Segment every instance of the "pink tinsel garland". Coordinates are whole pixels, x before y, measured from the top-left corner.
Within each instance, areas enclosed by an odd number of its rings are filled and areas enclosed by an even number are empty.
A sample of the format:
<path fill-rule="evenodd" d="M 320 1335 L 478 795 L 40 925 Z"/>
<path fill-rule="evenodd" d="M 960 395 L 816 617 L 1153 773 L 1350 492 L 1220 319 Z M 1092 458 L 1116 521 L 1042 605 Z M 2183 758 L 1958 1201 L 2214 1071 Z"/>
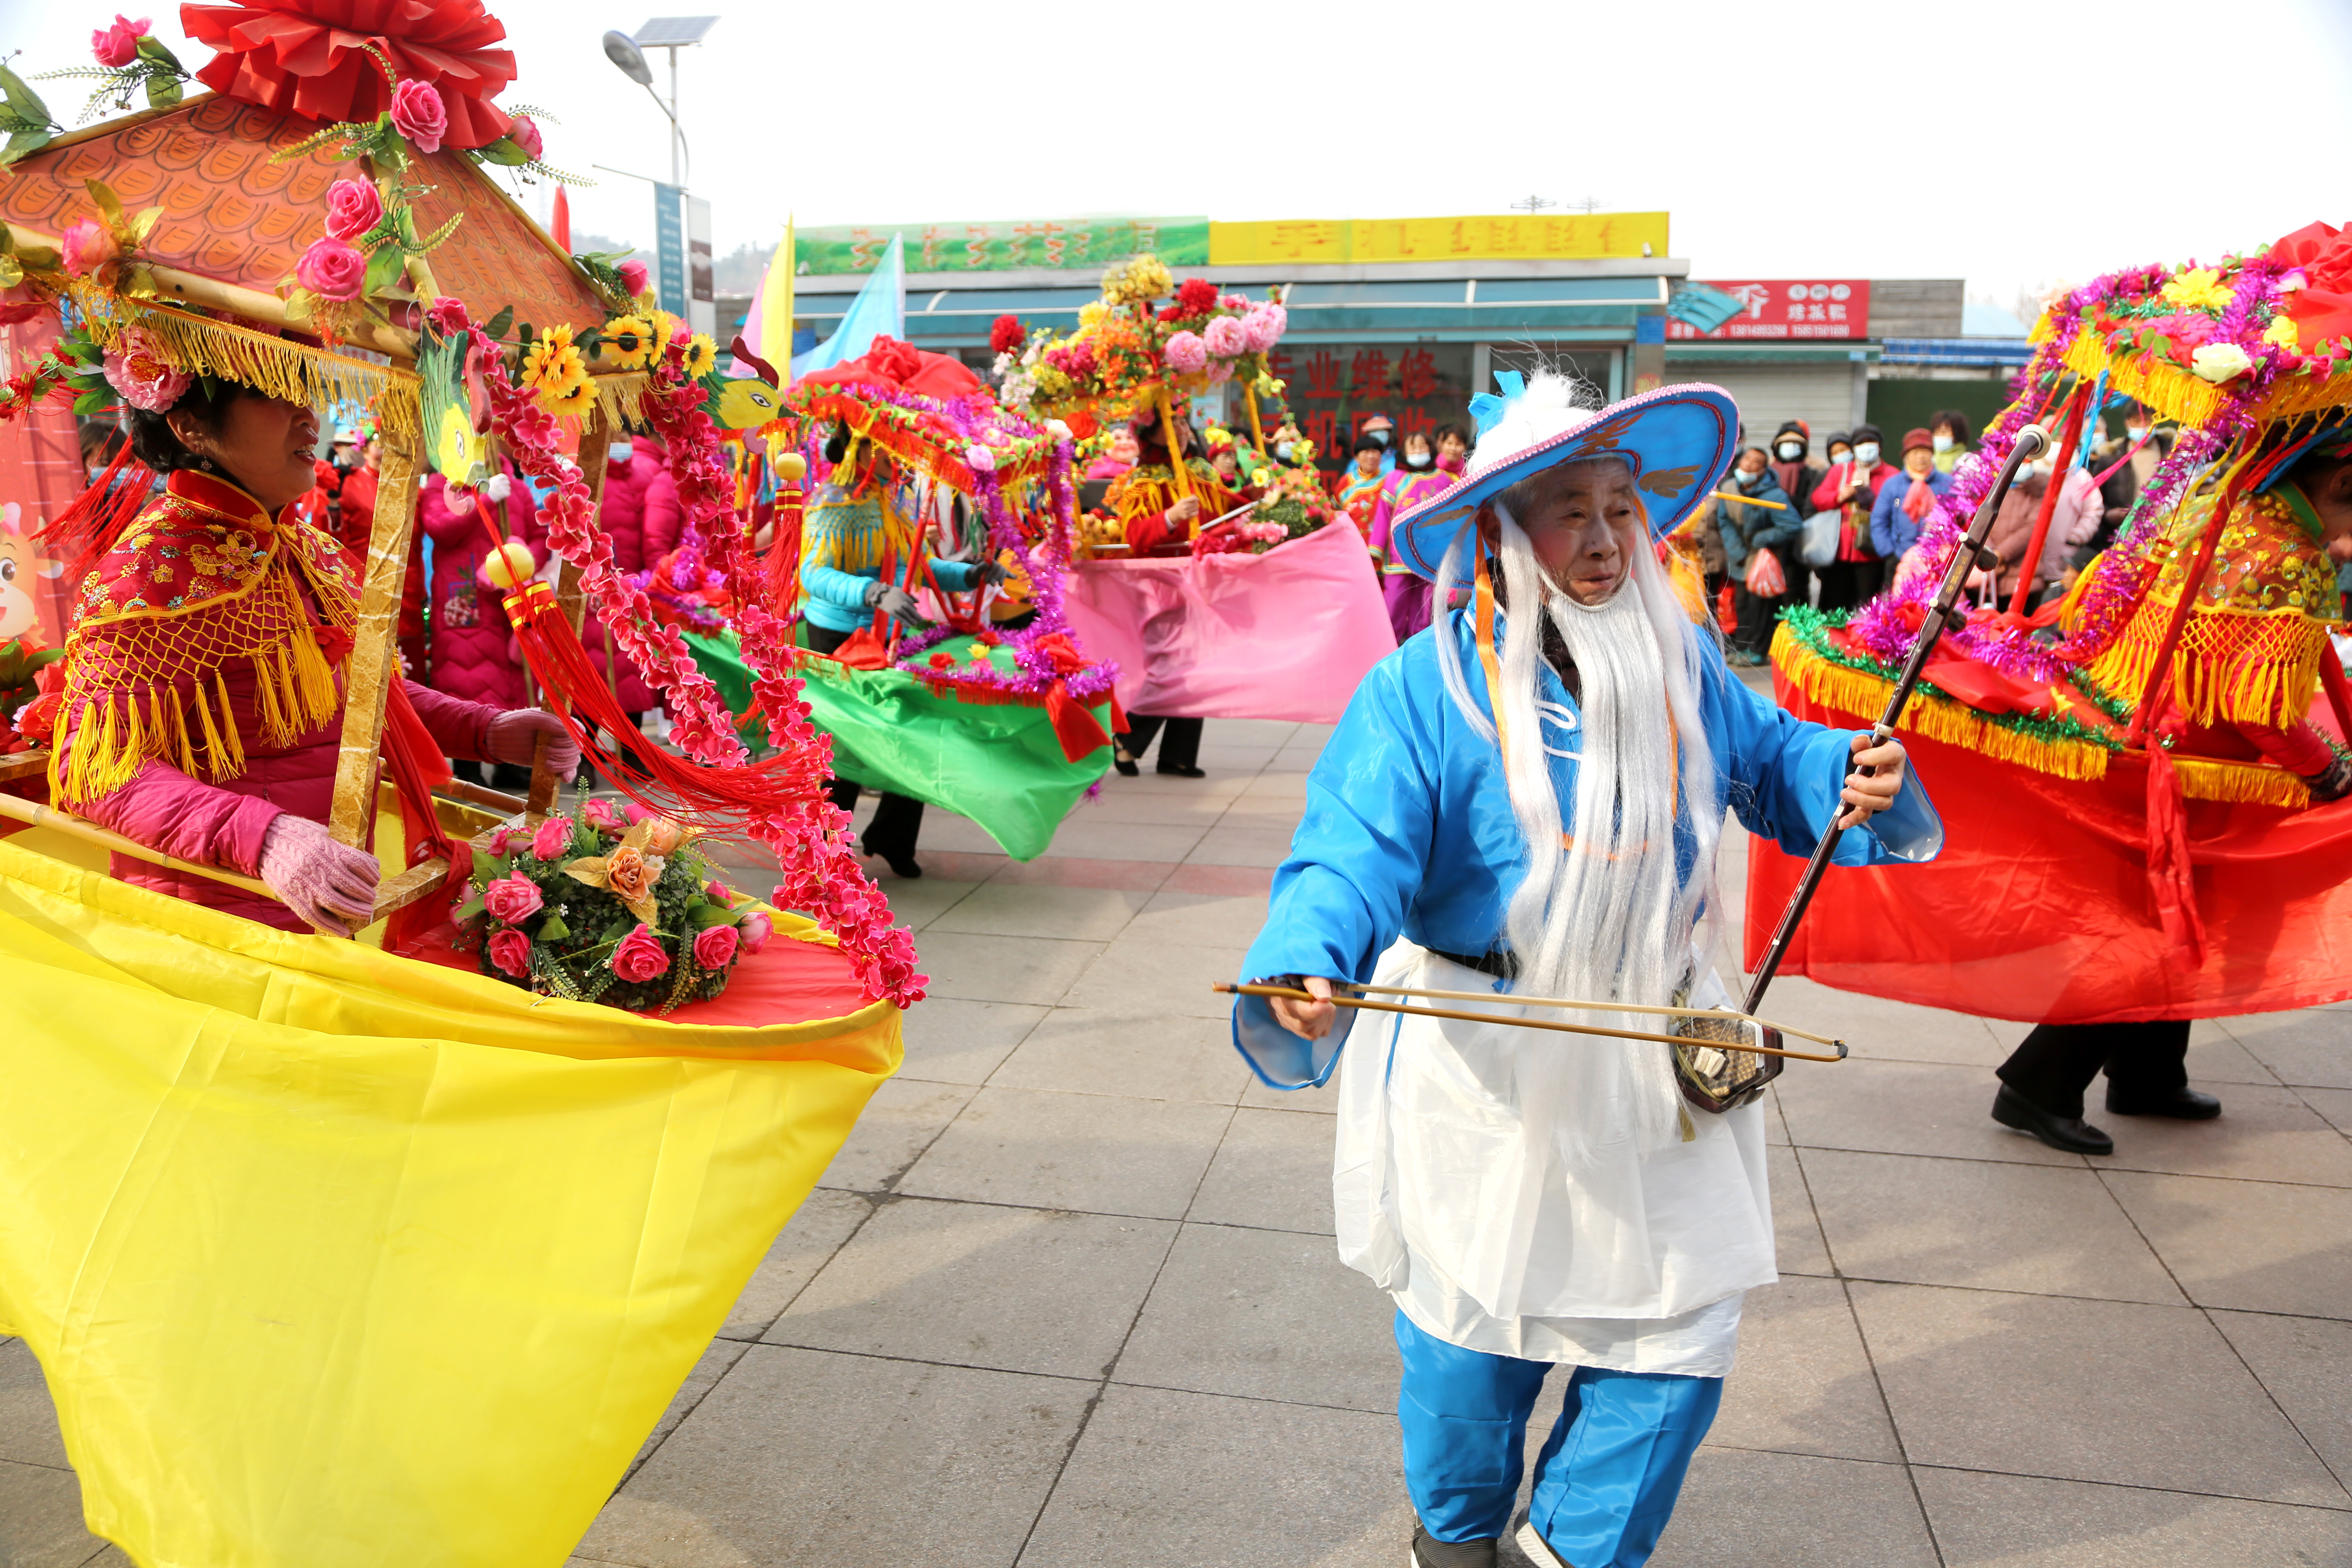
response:
<path fill-rule="evenodd" d="M 2137 500 L 2102 567 L 2075 608 L 2071 634 L 2059 645 L 2034 641 L 2028 628 L 1996 616 L 1982 616 L 1946 638 L 1952 649 L 2008 674 L 2042 681 L 2061 681 L 2109 647 L 2141 604 L 2158 566 L 2149 552 L 2162 531 L 2153 522 L 2166 514 L 2190 477 L 2254 426 L 2253 411 L 2300 360 L 2257 348 L 2224 406 L 2205 426 L 2184 431 Z M 1968 526 L 2015 444 L 2018 434 L 2048 400 L 2029 397 L 2032 389 L 2057 377 L 2070 346 L 2101 306 L 2154 294 L 2171 273 L 2162 267 L 2143 267 L 2111 274 L 2069 294 L 2053 338 L 2043 343 L 2012 386 L 2014 400 L 1986 434 L 1979 451 L 1965 458 L 1922 533 L 1918 547 L 1929 567 L 1856 611 L 1849 624 L 1853 635 L 1874 657 L 1893 665 L 1906 658 Z M 2245 260 L 2211 341 L 2252 345 L 2258 306 L 2277 306 L 2284 268 L 2265 257 Z"/>

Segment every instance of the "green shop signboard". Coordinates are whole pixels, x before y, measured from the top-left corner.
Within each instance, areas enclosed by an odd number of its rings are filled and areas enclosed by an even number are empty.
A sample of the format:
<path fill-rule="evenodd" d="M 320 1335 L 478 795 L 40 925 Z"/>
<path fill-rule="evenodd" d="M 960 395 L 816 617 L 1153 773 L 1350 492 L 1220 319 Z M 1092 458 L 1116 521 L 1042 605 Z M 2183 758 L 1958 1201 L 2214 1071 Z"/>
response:
<path fill-rule="evenodd" d="M 876 268 L 894 235 L 903 237 L 906 270 L 919 273 L 1045 268 L 1097 271 L 1129 256 L 1150 251 L 1173 268 L 1206 267 L 1210 259 L 1209 220 L 1203 216 L 868 225 L 801 228 L 796 237 L 797 271 L 815 276 L 865 273 Z"/>

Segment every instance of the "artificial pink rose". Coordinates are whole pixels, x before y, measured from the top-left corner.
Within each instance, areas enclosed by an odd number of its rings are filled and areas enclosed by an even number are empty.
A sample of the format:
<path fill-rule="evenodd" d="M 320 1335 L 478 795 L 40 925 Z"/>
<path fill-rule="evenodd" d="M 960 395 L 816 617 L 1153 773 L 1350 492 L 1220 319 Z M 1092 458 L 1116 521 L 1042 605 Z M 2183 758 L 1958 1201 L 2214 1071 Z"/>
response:
<path fill-rule="evenodd" d="M 1248 350 L 1246 332 L 1241 318 L 1222 316 L 1212 321 L 1205 329 L 1204 339 L 1209 353 L 1219 358 L 1234 358 Z"/>
<path fill-rule="evenodd" d="M 429 154 L 438 151 L 447 129 L 446 109 L 439 93 L 430 83 L 413 79 L 402 81 L 394 90 L 390 111 L 393 126 L 423 153 Z"/>
<path fill-rule="evenodd" d="M 81 219 L 68 226 L 61 238 L 63 266 L 70 275 L 89 276 L 121 258 L 121 250 L 110 231 L 95 220 Z"/>
<path fill-rule="evenodd" d="M 1208 358 L 1207 345 L 1200 335 L 1189 331 L 1179 331 L 1170 337 L 1164 350 L 1165 362 L 1169 369 L 1180 374 L 1197 374 L 1206 368 Z"/>
<path fill-rule="evenodd" d="M 543 136 L 532 119 L 527 115 L 512 116 L 509 135 L 520 150 L 531 159 L 536 160 L 541 157 L 543 150 Z"/>
<path fill-rule="evenodd" d="M 622 814 L 628 825 L 633 826 L 644 819 L 656 815 L 653 809 L 634 799 L 624 803 L 621 808 Z"/>
<path fill-rule="evenodd" d="M 443 297 L 436 300 L 428 312 L 428 319 L 436 331 L 445 337 L 454 337 L 464 333 L 470 324 L 468 313 L 463 302 L 454 298 Z"/>
<path fill-rule="evenodd" d="M 720 925 L 705 929 L 695 938 L 693 954 L 696 963 L 704 969 L 722 969 L 733 959 L 740 938 L 738 929 L 732 925 Z"/>
<path fill-rule="evenodd" d="M 137 58 L 140 40 L 152 30 L 150 19 L 131 20 L 118 14 L 112 26 L 92 33 L 92 51 L 100 65 L 113 68 L 127 67 Z"/>
<path fill-rule="evenodd" d="M 533 835 L 530 849 L 535 858 L 543 861 L 551 861 L 564 853 L 573 836 L 573 824 L 567 817 L 551 816 L 542 821 Z"/>
<path fill-rule="evenodd" d="M 325 228 L 328 235 L 343 241 L 354 241 L 373 229 L 383 216 L 379 193 L 371 182 L 341 178 L 330 186 Z"/>
<path fill-rule="evenodd" d="M 747 953 L 757 953 L 765 946 L 772 932 L 772 920 L 764 911 L 755 911 L 738 922 L 737 928 L 741 933 L 742 949 Z"/>
<path fill-rule="evenodd" d="M 502 826 L 493 833 L 489 847 L 489 853 L 494 858 L 507 855 L 518 836 L 516 831 L 512 826 Z"/>
<path fill-rule="evenodd" d="M 131 405 L 152 413 L 162 413 L 172 407 L 192 384 L 193 377 L 166 359 L 157 340 L 142 326 L 123 330 L 103 357 L 103 374 L 107 382 Z"/>
<path fill-rule="evenodd" d="M 541 909 L 544 902 L 538 885 L 518 874 L 488 881 L 483 893 L 485 910 L 493 919 L 508 924 L 518 923 Z"/>
<path fill-rule="evenodd" d="M 722 884 L 712 879 L 705 884 L 704 894 L 707 899 L 723 908 L 731 905 L 735 895 Z"/>
<path fill-rule="evenodd" d="M 670 967 L 670 959 L 651 930 L 645 923 L 640 923 L 614 948 L 609 965 L 616 977 L 625 983 L 638 984 L 652 980 L 667 973 Z"/>
<path fill-rule="evenodd" d="M 589 826 L 604 832 L 618 836 L 625 832 L 626 825 L 607 800 L 594 797 L 586 803 L 583 815 Z"/>
<path fill-rule="evenodd" d="M 616 270 L 624 288 L 632 298 L 644 294 L 649 286 L 649 271 L 642 260 L 627 259 L 617 264 Z"/>
<path fill-rule="evenodd" d="M 494 964 L 509 974 L 520 978 L 527 978 L 530 973 L 530 959 L 532 946 L 530 939 L 526 933 L 518 930 L 507 929 L 491 933 L 488 940 L 488 952 Z"/>
<path fill-rule="evenodd" d="M 360 297 L 365 282 L 366 259 L 362 253 L 348 243 L 331 235 L 314 241 L 298 260 L 294 272 L 299 282 L 323 299 L 350 301 Z"/>

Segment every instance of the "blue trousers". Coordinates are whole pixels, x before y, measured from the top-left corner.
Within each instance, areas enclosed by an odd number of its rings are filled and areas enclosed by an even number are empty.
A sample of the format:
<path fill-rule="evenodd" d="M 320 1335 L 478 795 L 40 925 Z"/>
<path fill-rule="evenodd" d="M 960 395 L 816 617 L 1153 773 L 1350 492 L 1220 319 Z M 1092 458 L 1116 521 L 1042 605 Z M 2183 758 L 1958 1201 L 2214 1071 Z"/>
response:
<path fill-rule="evenodd" d="M 1638 1568 L 1648 1561 L 1673 1510 L 1693 1454 L 1710 1427 L 1720 1402 L 1723 1379 L 1576 1366 L 1570 1370 L 1562 1410 L 1538 1457 L 1530 1521 L 1557 1553 L 1577 1568 Z M 1394 1331 L 1403 1364 L 1399 1405 L 1407 1489 L 1421 1521 L 1433 1538 L 1448 1543 L 1498 1537 L 1507 1530 L 1523 1469 L 1525 1429 L 1552 1364 L 1459 1348 L 1427 1334 L 1399 1311 Z"/>

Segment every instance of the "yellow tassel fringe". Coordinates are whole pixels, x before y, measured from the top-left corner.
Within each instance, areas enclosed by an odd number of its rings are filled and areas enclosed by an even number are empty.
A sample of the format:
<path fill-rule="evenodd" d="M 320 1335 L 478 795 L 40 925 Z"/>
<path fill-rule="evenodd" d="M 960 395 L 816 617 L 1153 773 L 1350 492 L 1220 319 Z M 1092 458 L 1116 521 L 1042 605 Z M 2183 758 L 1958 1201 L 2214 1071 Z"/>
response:
<path fill-rule="evenodd" d="M 1917 691 L 1896 728 L 2050 775 L 2080 780 L 2096 780 L 2105 777 L 2110 753 L 2105 747 L 2084 741 L 2047 741 L 1998 725 L 1975 710 L 1945 698 Z M 1892 680 L 1824 659 L 1783 625 L 1776 633 L 1771 650 L 1772 662 L 1810 700 L 1864 720 L 1882 711 L 1895 687 Z"/>
<path fill-rule="evenodd" d="M 79 280 L 69 289 L 98 342 L 110 348 L 123 331 L 140 325 L 153 334 L 174 364 L 188 373 L 226 378 L 287 401 L 315 408 L 337 402 L 357 402 L 370 406 L 380 428 L 389 435 L 412 440 L 421 438 L 419 380 L 413 372 L 360 360 L 227 322 L 217 321 L 150 301 L 128 300 Z"/>
<path fill-rule="evenodd" d="M 2309 789 L 2301 778 L 2273 765 L 2201 759 L 2176 755 L 2172 762 L 2185 798 L 2230 803 L 2259 804 L 2293 809 L 2305 807 L 2313 804 Z"/>
<path fill-rule="evenodd" d="M 2079 333 L 2063 356 L 2066 366 L 2089 378 L 2107 371 L 2109 392 L 2128 395 L 2166 416 L 2200 427 L 2216 417 L 2231 395 L 2225 384 L 2211 384 L 2158 356 L 2143 353 L 2112 353 L 2101 334 L 2086 330 Z M 2352 405 L 2352 376 L 2283 376 L 2254 411 L 2254 417 L 2264 422 Z M 2048 336 L 2037 322 L 2037 342 Z"/>

